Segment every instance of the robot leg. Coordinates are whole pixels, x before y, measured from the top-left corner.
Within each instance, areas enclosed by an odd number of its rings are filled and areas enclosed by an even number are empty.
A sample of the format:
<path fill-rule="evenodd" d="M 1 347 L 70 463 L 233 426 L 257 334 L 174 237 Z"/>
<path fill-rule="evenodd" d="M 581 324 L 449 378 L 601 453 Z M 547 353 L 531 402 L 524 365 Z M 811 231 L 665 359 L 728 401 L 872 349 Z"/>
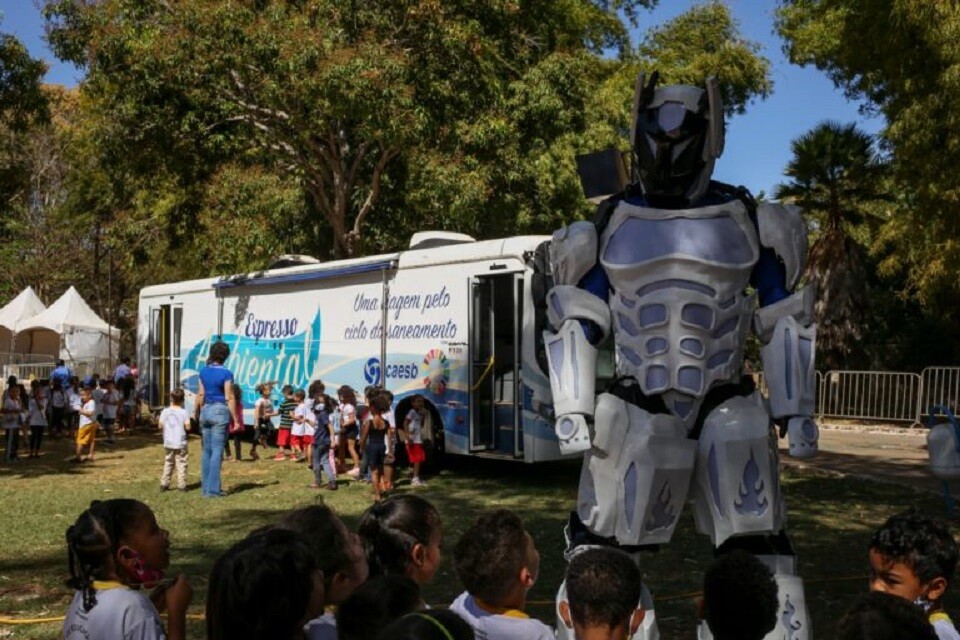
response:
<path fill-rule="evenodd" d="M 695 520 L 698 531 L 709 535 L 715 547 L 742 547 L 753 553 L 771 569 L 778 584 L 780 605 L 777 625 L 765 640 L 807 640 L 811 637 L 802 581 L 796 573 L 796 558 L 783 531 L 785 523 L 785 507 L 779 484 L 779 462 L 776 438 L 769 416 L 759 395 L 755 392 L 752 396 L 731 398 L 712 410 L 705 420 L 699 441 L 693 495 Z M 704 640 L 712 637 L 704 622 L 698 631 L 698 637 Z"/>
<path fill-rule="evenodd" d="M 669 542 L 687 497 L 696 455 L 696 442 L 687 438 L 686 428 L 678 418 L 666 414 L 654 415 L 611 394 L 601 394 L 597 400 L 592 448 L 585 454 L 579 489 L 577 516 L 595 539 L 606 539 L 610 544 L 629 545 L 650 545 Z M 640 602 L 646 612 L 644 621 L 633 640 L 655 640 L 659 638 L 652 597 L 645 585 Z M 562 640 L 573 640 L 573 630 L 566 627 L 558 615 L 558 637 Z M 566 594 L 562 585 L 557 597 L 557 606 Z M 568 550 L 568 559 L 580 549 L 576 547 Z M 577 542 L 568 537 L 568 542 L 572 548 Z"/>

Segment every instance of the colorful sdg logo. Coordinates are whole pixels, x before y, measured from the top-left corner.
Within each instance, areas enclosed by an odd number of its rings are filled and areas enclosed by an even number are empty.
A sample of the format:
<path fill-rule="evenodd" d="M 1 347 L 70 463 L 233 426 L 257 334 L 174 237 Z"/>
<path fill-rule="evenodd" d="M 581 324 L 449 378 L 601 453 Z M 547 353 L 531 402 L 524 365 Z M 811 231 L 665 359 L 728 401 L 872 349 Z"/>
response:
<path fill-rule="evenodd" d="M 444 393 L 450 378 L 450 366 L 449 361 L 443 351 L 439 349 L 433 349 L 427 353 L 423 360 L 426 374 L 423 380 L 424 388 L 435 394 L 440 395 Z"/>

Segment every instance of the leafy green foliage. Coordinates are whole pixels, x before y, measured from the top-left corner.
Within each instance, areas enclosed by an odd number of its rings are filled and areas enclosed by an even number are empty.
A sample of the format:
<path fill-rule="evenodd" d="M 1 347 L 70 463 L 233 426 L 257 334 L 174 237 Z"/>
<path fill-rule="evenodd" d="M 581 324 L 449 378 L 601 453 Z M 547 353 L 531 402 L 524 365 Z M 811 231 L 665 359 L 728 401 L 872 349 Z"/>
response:
<path fill-rule="evenodd" d="M 867 99 L 869 108 L 885 116 L 888 125 L 883 134 L 885 149 L 889 152 L 896 191 L 904 195 L 891 208 L 891 215 L 879 233 L 875 250 L 881 257 L 880 273 L 901 283 L 904 292 L 929 311 L 955 318 L 960 317 L 960 245 L 956 241 L 960 228 L 960 176 L 955 170 L 960 160 L 960 49 L 957 45 L 960 28 L 960 7 L 956 3 L 913 0 L 786 0 L 777 11 L 777 28 L 787 41 L 786 51 L 792 61 L 821 68 L 851 96 Z"/>

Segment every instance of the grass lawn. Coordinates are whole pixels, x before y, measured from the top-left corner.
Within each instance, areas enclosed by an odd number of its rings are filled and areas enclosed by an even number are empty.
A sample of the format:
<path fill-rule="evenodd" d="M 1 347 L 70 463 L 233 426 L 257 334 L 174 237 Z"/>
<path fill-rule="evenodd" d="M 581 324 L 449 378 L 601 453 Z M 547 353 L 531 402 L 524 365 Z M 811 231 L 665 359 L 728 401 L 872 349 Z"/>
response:
<path fill-rule="evenodd" d="M 220 500 L 201 500 L 198 487 L 199 440 L 191 439 L 190 492 L 158 492 L 158 477 L 163 464 L 160 435 L 127 435 L 111 450 L 99 443 L 96 463 L 68 465 L 69 445 L 65 440 L 49 440 L 43 458 L 1 466 L 2 500 L 0 511 L 0 617 L 23 619 L 62 616 L 72 594 L 63 584 L 67 574 L 64 531 L 91 500 L 130 496 L 148 502 L 172 537 L 172 572 L 186 572 L 196 592 L 191 614 L 202 614 L 208 572 L 218 554 L 253 529 L 272 522 L 284 511 L 324 499 L 353 527 L 372 499 L 368 486 L 353 484 L 335 492 L 316 492 L 306 487 L 312 478 L 304 466 L 288 462 L 225 462 L 223 478 L 232 495 Z M 902 487 L 833 477 L 810 472 L 787 471 L 783 482 L 790 508 L 790 530 L 797 548 L 816 634 L 825 639 L 853 597 L 866 590 L 866 544 L 872 530 L 888 516 L 911 505 L 940 514 L 944 508 L 939 498 Z M 552 598 L 562 576 L 563 525 L 575 500 L 579 462 L 535 466 L 451 457 L 448 470 L 430 480 L 430 486 L 416 491 L 436 504 L 443 518 L 445 533 L 443 566 L 425 592 L 428 603 L 447 604 L 462 590 L 451 565 L 450 549 L 473 517 L 482 510 L 503 507 L 519 512 L 542 552 L 541 578 L 530 594 L 530 613 L 552 624 Z M 688 509 L 671 545 L 644 559 L 643 574 L 656 595 L 662 636 L 668 639 L 694 638 L 695 596 L 712 553 L 708 541 L 695 533 Z M 58 621 L 25 625 L 0 624 L 0 638 L 57 638 Z M 192 620 L 190 637 L 203 638 L 203 622 Z M 947 607 L 956 612 L 960 599 L 951 593 Z M 409 491 L 405 478 L 398 490 Z"/>

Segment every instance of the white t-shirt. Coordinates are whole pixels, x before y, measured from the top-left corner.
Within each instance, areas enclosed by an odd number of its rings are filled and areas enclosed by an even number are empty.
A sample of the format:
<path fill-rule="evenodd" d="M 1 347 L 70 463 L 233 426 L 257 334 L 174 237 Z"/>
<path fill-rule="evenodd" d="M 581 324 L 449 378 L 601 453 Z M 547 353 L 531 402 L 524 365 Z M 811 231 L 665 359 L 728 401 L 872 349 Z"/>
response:
<path fill-rule="evenodd" d="M 79 427 L 83 427 L 94 422 L 95 422 L 96 417 L 95 413 L 96 405 L 92 398 L 82 405 L 82 411 L 79 417 Z M 83 413 L 93 414 L 91 418 Z"/>
<path fill-rule="evenodd" d="M 354 405 L 346 403 L 340 405 L 340 419 L 341 429 L 345 429 L 350 427 L 349 423 L 352 418 L 354 421 L 353 427 L 359 428 L 359 425 L 355 422 L 356 414 L 356 409 Z"/>
<path fill-rule="evenodd" d="M 96 416 L 103 416 L 103 409 L 102 400 L 105 394 L 105 390 L 98 387 L 92 391 L 92 396 L 94 401 L 96 405 Z"/>
<path fill-rule="evenodd" d="M 396 428 L 395 415 L 394 411 L 391 407 L 391 409 L 384 413 L 380 416 L 388 423 L 390 428 Z"/>
<path fill-rule="evenodd" d="M 958 640 L 960 637 L 949 616 L 943 613 L 934 613 L 929 619 L 939 640 Z"/>
<path fill-rule="evenodd" d="M 541 621 L 527 617 L 517 612 L 517 616 L 498 614 L 491 614 L 479 608 L 470 593 L 464 592 L 450 605 L 450 610 L 455 612 L 473 627 L 477 640 L 555 640 L 555 635 L 553 630 Z"/>
<path fill-rule="evenodd" d="M 101 404 L 104 418 L 115 420 L 117 416 L 119 403 L 120 403 L 120 393 L 115 388 L 114 390 L 105 392 L 101 400 Z"/>
<path fill-rule="evenodd" d="M 76 592 L 66 614 L 62 629 L 63 640 L 166 640 L 166 635 L 163 625 L 156 609 L 146 594 L 123 587 L 97 590 L 95 595 L 97 602 L 89 612 L 83 611 L 83 598 L 81 592 Z"/>
<path fill-rule="evenodd" d="M 31 394 L 29 401 L 29 426 L 47 426 L 46 413 L 46 398 L 41 395 L 39 401 Z"/>
<path fill-rule="evenodd" d="M 71 386 L 66 390 L 65 394 L 69 410 L 74 412 L 80 410 L 82 403 L 82 399 Z"/>
<path fill-rule="evenodd" d="M 13 400 L 7 393 L 3 393 L 3 406 L 4 412 L 2 415 L 2 424 L 4 429 L 12 430 L 19 428 L 19 424 L 20 414 L 23 408 L 22 403 L 18 400 Z M 12 411 L 7 414 L 6 411 Z"/>
<path fill-rule="evenodd" d="M 187 436 L 185 426 L 189 421 L 189 416 L 187 412 L 183 407 L 173 406 L 169 406 L 162 410 L 159 421 L 163 429 L 164 445 L 165 448 L 180 449 L 187 445 Z"/>
<path fill-rule="evenodd" d="M 422 444 L 422 416 L 416 409 L 410 409 L 406 415 L 405 420 L 409 420 L 407 431 L 410 443 Z"/>
<path fill-rule="evenodd" d="M 308 425 L 306 421 L 309 420 L 313 420 L 313 413 L 308 407 L 306 402 L 301 402 L 296 408 L 293 413 L 294 419 L 291 429 L 291 436 L 302 436 L 307 435 L 306 431 Z"/>
<path fill-rule="evenodd" d="M 57 408 L 64 408 L 65 404 L 65 393 L 61 390 L 53 390 L 51 393 L 51 401 L 52 407 Z"/>
<path fill-rule="evenodd" d="M 326 612 L 321 616 L 312 620 L 305 625 L 304 629 L 304 633 L 307 640 L 337 640 L 337 633 L 335 617 L 333 613 Z"/>

